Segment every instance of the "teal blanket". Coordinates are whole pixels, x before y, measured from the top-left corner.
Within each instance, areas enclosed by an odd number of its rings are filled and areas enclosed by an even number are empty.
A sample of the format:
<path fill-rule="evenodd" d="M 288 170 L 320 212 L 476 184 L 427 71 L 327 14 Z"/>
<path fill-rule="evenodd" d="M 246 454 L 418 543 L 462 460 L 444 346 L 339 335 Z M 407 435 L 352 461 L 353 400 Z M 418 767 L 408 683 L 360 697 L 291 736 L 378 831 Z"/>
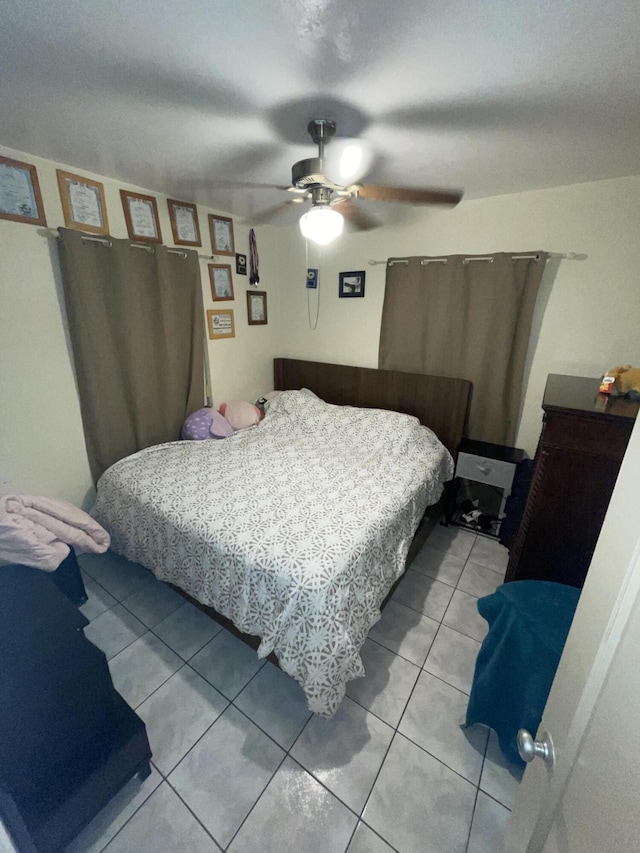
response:
<path fill-rule="evenodd" d="M 489 630 L 477 658 L 465 726 L 481 722 L 496 732 L 502 752 L 510 761 L 523 765 L 518 753 L 516 739 L 518 729 L 526 727 L 535 737 L 580 595 L 579 589 L 560 584 L 540 581 L 519 581 L 501 585 L 492 595 L 478 599 L 477 606 L 479 613 L 489 624 Z"/>

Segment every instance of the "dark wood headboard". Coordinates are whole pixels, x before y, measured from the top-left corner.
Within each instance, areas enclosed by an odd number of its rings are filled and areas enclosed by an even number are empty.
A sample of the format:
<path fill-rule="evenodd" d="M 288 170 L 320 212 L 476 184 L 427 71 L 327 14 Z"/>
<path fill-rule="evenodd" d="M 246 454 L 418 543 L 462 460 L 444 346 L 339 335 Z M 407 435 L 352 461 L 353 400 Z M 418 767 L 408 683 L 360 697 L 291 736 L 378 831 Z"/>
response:
<path fill-rule="evenodd" d="M 325 401 L 333 404 L 394 410 L 416 416 L 422 424 L 432 429 L 455 458 L 460 441 L 464 433 L 473 384 L 467 380 L 393 371 L 283 358 L 275 358 L 274 363 L 274 387 L 279 390 L 295 390 L 306 386 Z"/>

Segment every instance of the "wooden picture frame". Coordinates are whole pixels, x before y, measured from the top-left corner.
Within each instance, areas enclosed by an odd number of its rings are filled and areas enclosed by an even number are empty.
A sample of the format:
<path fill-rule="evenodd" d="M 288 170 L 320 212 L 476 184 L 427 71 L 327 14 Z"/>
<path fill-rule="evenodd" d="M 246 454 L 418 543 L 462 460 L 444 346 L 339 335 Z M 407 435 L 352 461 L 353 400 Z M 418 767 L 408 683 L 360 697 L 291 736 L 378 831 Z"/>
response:
<path fill-rule="evenodd" d="M 200 229 L 196 205 L 191 203 L 178 201 L 173 199 L 167 199 L 169 214 L 173 236 L 174 243 L 178 245 L 193 246 L 198 247 L 202 246 Z"/>
<path fill-rule="evenodd" d="M 364 297 L 365 293 L 365 271 L 350 271 L 339 273 L 339 298 L 357 298 Z"/>
<path fill-rule="evenodd" d="M 36 225 L 47 226 L 39 184 L 36 167 L 31 164 L 6 157 L 0 155 L 0 218 L 8 220 Z"/>
<path fill-rule="evenodd" d="M 56 171 L 65 224 L 67 227 L 91 233 L 109 235 L 109 225 L 103 184 L 97 181 L 58 169 Z"/>
<path fill-rule="evenodd" d="M 250 290 L 246 292 L 247 302 L 248 325 L 267 325 L 267 295 L 266 291 L 260 291 Z"/>
<path fill-rule="evenodd" d="M 235 337 L 234 310 L 230 309 L 221 309 L 217 310 L 206 310 L 207 320 L 207 326 L 209 339 L 214 340 L 233 338 Z"/>
<path fill-rule="evenodd" d="M 159 220 L 157 204 L 155 197 L 121 189 L 120 193 L 129 237 L 133 242 L 154 243 L 162 243 L 162 238 Z"/>
<path fill-rule="evenodd" d="M 208 269 L 209 273 L 212 297 L 213 301 L 230 301 L 235 299 L 231 266 L 227 264 L 208 264 Z"/>
<path fill-rule="evenodd" d="M 208 216 L 213 254 L 235 256 L 235 249 L 233 227 L 233 220 L 227 217 L 210 214 Z"/>

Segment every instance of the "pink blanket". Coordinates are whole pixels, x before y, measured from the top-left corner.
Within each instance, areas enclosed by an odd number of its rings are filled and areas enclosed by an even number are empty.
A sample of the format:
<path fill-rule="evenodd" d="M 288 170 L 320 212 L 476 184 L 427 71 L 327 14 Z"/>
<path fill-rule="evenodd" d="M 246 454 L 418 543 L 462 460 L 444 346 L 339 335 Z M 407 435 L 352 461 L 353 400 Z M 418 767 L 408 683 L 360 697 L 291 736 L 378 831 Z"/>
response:
<path fill-rule="evenodd" d="M 0 559 L 7 560 L 49 571 L 54 571 L 68 554 L 71 546 L 79 553 L 85 552 L 102 553 L 109 548 L 110 538 L 106 530 L 89 515 L 68 502 L 43 496 L 9 495 L 0 502 Z"/>

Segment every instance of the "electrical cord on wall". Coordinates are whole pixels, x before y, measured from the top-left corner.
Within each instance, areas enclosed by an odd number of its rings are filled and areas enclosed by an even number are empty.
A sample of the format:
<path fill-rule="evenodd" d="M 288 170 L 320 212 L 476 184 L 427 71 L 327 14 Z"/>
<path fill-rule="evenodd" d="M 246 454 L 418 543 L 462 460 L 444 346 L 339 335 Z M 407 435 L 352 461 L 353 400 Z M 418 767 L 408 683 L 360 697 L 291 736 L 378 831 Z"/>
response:
<path fill-rule="evenodd" d="M 320 286 L 319 279 L 320 277 L 318 273 L 318 278 L 316 284 L 316 288 L 306 288 L 307 298 L 308 319 L 309 327 L 312 331 L 316 330 L 319 316 L 319 292 Z M 315 290 L 316 296 L 316 303 L 315 320 L 312 324 L 311 313 L 310 294 L 311 290 Z M 305 278 L 309 268 L 309 241 L 305 237 L 305 259 L 306 263 L 305 274 Z M 322 250 L 319 246 L 318 253 L 318 270 L 321 266 L 322 256 Z"/>

